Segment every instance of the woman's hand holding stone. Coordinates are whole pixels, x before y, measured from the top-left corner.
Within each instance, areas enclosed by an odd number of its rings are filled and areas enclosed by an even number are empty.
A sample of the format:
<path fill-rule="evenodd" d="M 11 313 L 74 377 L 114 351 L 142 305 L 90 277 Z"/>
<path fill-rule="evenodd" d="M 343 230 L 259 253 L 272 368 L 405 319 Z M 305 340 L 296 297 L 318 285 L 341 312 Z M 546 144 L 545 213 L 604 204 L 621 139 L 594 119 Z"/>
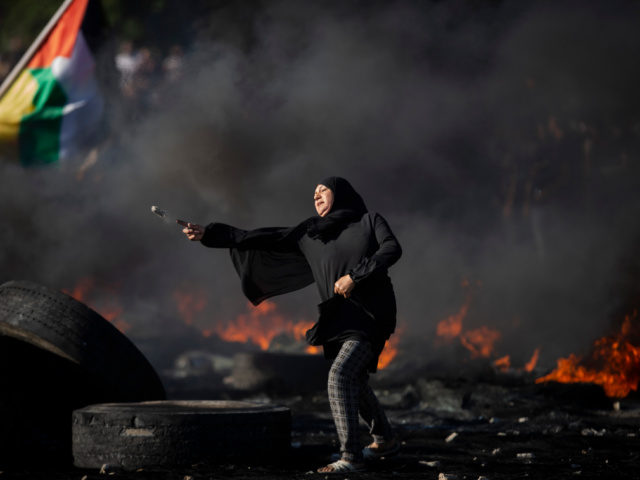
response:
<path fill-rule="evenodd" d="M 186 235 L 189 240 L 196 241 L 200 241 L 204 234 L 204 227 L 200 225 L 191 223 L 187 223 L 187 226 L 181 231 Z"/>

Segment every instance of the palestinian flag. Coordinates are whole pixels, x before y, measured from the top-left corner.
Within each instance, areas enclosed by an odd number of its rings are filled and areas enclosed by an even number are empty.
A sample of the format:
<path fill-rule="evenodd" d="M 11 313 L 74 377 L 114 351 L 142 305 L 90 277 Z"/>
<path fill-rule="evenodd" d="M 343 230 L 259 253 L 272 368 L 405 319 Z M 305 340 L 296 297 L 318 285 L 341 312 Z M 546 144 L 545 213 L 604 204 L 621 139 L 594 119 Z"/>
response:
<path fill-rule="evenodd" d="M 87 39 L 95 38 L 95 34 L 87 32 L 88 26 L 95 27 L 95 15 L 89 15 L 89 0 L 67 0 L 56 15 L 63 12 L 48 34 L 0 100 L 0 156 L 19 160 L 24 165 L 38 165 L 51 163 L 70 156 L 96 132 L 100 123 L 103 110 L 103 101 L 98 91 L 95 74 L 95 61 Z"/>

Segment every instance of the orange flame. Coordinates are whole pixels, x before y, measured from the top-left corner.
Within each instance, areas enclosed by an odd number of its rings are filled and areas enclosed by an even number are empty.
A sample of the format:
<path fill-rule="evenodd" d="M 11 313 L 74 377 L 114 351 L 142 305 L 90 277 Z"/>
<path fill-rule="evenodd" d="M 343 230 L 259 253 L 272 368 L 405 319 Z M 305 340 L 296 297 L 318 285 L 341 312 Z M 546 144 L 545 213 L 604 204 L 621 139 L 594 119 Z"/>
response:
<path fill-rule="evenodd" d="M 67 294 L 80 302 L 84 303 L 97 312 L 103 317 L 110 322 L 124 334 L 131 329 L 131 324 L 118 317 L 123 313 L 123 309 L 115 299 L 115 288 L 102 285 L 97 285 L 97 282 L 92 277 L 84 277 L 71 289 L 62 289 L 63 293 Z M 99 298 L 96 298 L 96 292 L 99 292 Z"/>
<path fill-rule="evenodd" d="M 74 286 L 72 290 L 65 289 L 61 290 L 68 295 L 72 297 L 78 301 L 83 303 L 85 302 L 89 292 L 94 288 L 95 280 L 89 277 L 87 277 L 82 279 Z"/>
<path fill-rule="evenodd" d="M 309 354 L 315 355 L 320 353 L 321 352 L 321 348 L 316 346 L 309 345 L 305 348 L 305 352 Z"/>
<path fill-rule="evenodd" d="M 267 300 L 256 306 L 248 303 L 248 312 L 237 316 L 234 320 L 201 330 L 204 337 L 209 337 L 214 334 L 228 342 L 253 343 L 263 350 L 268 350 L 274 338 L 282 334 L 288 334 L 298 341 L 304 340 L 306 331 L 313 326 L 314 322 L 305 320 L 291 320 L 278 313 L 276 303 Z M 181 315 L 186 324 L 192 325 L 196 315 L 206 307 L 203 291 L 176 291 L 173 295 Z M 378 369 L 385 368 L 397 354 L 398 332 L 391 339 L 380 356 Z M 317 354 L 322 351 L 321 347 L 309 346 L 304 347 L 307 354 Z"/>
<path fill-rule="evenodd" d="M 493 361 L 493 366 L 499 370 L 505 372 L 511 368 L 511 364 L 510 355 L 506 355 Z M 540 348 L 536 348 L 531 358 L 525 365 L 523 369 L 517 369 L 519 370 L 523 370 L 527 372 L 531 372 L 534 369 L 539 357 Z"/>
<path fill-rule="evenodd" d="M 488 358 L 493 354 L 494 349 L 494 345 L 501 336 L 500 332 L 494 329 L 484 326 L 474 330 L 463 331 L 463 320 L 467 316 L 474 291 L 470 290 L 471 284 L 467 279 L 462 279 L 462 287 L 468 289 L 464 302 L 457 313 L 450 316 L 438 323 L 436 330 L 437 336 L 447 341 L 450 341 L 458 337 L 462 345 L 470 351 L 473 358 L 479 357 Z M 478 281 L 477 286 L 482 286 Z"/>
<path fill-rule="evenodd" d="M 438 337 L 442 337 L 444 340 L 449 341 L 457 337 L 459 337 L 462 331 L 462 323 L 468 312 L 472 297 L 472 291 L 468 290 L 463 304 L 460 308 L 458 312 L 440 321 L 437 326 L 436 332 Z M 470 288 L 470 283 L 468 279 L 464 278 L 461 282 L 461 286 L 466 289 Z"/>
<path fill-rule="evenodd" d="M 538 361 L 539 357 L 540 349 L 536 348 L 530 360 L 526 363 L 524 368 L 526 372 L 532 372 L 536 365 Z"/>
<path fill-rule="evenodd" d="M 487 358 L 491 356 L 494 350 L 494 344 L 501 336 L 500 332 L 485 326 L 483 326 L 477 329 L 463 332 L 460 337 L 461 343 L 471 352 L 472 358 L 482 357 L 483 358 Z"/>
<path fill-rule="evenodd" d="M 436 332 L 439 337 L 442 337 L 446 340 L 451 340 L 459 336 L 462 331 L 462 320 L 466 317 L 469 307 L 468 303 L 465 303 L 456 314 L 450 316 L 438 323 Z"/>
<path fill-rule="evenodd" d="M 584 360 L 579 356 L 571 353 L 568 358 L 558 358 L 556 369 L 547 375 L 536 379 L 536 383 L 555 381 L 563 383 L 592 383 L 601 385 L 608 397 L 621 398 L 625 397 L 632 391 L 636 391 L 640 380 L 640 347 L 633 345 L 627 338 L 631 332 L 631 321 L 637 317 L 637 310 L 630 316 L 626 316 L 619 333 L 613 336 L 603 337 L 595 341 L 590 357 Z"/>
<path fill-rule="evenodd" d="M 378 359 L 377 369 L 381 370 L 387 367 L 398 354 L 398 347 L 399 341 L 401 336 L 404 331 L 404 326 L 396 330 L 395 334 L 390 337 L 385 346 Z"/>
<path fill-rule="evenodd" d="M 182 318 L 187 325 L 193 325 L 194 318 L 199 313 L 203 311 L 207 304 L 205 295 L 203 290 L 190 288 L 185 287 L 185 288 L 173 292 L 173 298 L 176 302 L 178 310 Z"/>
<path fill-rule="evenodd" d="M 493 365 L 501 371 L 505 371 L 509 370 L 510 366 L 510 358 L 509 354 L 499 358 L 495 360 L 494 359 Z"/>
<path fill-rule="evenodd" d="M 458 312 L 440 321 L 437 325 L 436 332 L 438 337 L 447 341 L 457 338 L 460 342 L 470 353 L 472 358 L 489 358 L 495 355 L 495 345 L 502 336 L 499 330 L 486 326 L 467 331 L 463 327 L 463 321 L 467 316 L 474 291 L 473 287 L 482 288 L 481 282 L 477 281 L 473 284 L 465 277 L 460 284 L 467 291 L 464 302 Z M 511 360 L 509 355 L 501 356 L 493 361 L 493 366 L 502 371 L 508 371 L 511 367 Z M 520 369 L 529 372 L 533 371 L 538 361 L 540 350 L 538 347 L 528 362 Z"/>
<path fill-rule="evenodd" d="M 313 321 L 301 321 L 295 322 L 277 313 L 275 302 L 265 301 L 256 307 L 249 303 L 249 313 L 240 315 L 233 321 L 223 325 L 219 325 L 205 333 L 215 333 L 225 341 L 245 343 L 249 341 L 257 345 L 263 350 L 267 350 L 275 337 L 282 333 L 289 333 L 297 340 L 303 340 L 306 331 L 313 326 Z M 308 353 L 318 353 L 319 349 L 315 347 L 307 348 Z"/>

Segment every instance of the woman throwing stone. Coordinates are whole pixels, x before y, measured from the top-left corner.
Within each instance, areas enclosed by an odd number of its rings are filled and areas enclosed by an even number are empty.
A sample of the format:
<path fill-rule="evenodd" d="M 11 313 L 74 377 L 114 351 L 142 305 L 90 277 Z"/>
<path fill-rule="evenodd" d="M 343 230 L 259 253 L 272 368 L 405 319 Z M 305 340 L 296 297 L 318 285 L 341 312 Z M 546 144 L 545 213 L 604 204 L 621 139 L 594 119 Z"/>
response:
<path fill-rule="evenodd" d="M 396 305 L 393 288 L 386 270 L 401 257 L 401 248 L 383 216 L 368 212 L 363 200 L 347 180 L 340 177 L 329 177 L 318 184 L 313 195 L 317 215 L 291 228 L 264 228 L 246 231 L 220 223 L 212 223 L 205 227 L 190 223 L 182 230 L 191 241 L 199 241 L 207 247 L 229 248 L 235 268 L 240 276 L 243 292 L 255 306 L 266 298 L 300 289 L 315 281 L 322 300 L 319 320 L 307 334 L 308 343 L 323 346 L 325 357 L 332 361 L 328 382 L 328 396 L 341 447 L 341 459 L 317 470 L 321 473 L 340 473 L 364 470 L 363 460 L 395 454 L 399 448 L 399 442 L 394 436 L 386 416 L 368 382 L 368 373 L 376 371 L 378 358 L 387 340 L 395 329 Z M 373 437 L 373 442 L 362 450 L 358 439 L 358 414 L 366 422 Z"/>

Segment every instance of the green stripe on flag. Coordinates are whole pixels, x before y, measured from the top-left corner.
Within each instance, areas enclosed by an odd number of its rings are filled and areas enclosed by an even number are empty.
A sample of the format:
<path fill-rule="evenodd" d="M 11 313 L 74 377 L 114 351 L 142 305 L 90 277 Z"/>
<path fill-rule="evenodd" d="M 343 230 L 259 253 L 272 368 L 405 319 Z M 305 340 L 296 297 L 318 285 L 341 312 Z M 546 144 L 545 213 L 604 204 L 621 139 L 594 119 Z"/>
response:
<path fill-rule="evenodd" d="M 20 160 L 23 165 L 34 165 L 52 163 L 57 161 L 59 156 L 60 137 L 63 109 L 67 101 L 67 96 L 54 76 L 50 68 L 34 69 L 30 72 L 38 83 L 38 88 L 33 101 L 35 108 L 33 112 L 23 117 L 20 125 L 19 140 Z"/>

